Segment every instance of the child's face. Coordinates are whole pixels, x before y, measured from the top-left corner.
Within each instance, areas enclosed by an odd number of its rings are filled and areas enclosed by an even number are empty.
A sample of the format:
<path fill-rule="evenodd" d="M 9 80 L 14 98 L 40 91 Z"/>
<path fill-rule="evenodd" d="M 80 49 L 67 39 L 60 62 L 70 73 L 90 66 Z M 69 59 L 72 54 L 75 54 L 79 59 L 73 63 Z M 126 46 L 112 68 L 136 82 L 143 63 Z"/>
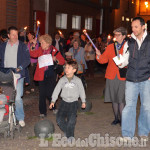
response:
<path fill-rule="evenodd" d="M 65 68 L 65 72 L 67 77 L 72 77 L 76 71 L 76 69 L 75 69 L 70 65 L 66 64 Z"/>
<path fill-rule="evenodd" d="M 3 103 L 4 102 L 0 101 L 0 105 L 3 105 Z"/>
<path fill-rule="evenodd" d="M 66 56 L 66 59 L 72 59 L 72 56 Z"/>

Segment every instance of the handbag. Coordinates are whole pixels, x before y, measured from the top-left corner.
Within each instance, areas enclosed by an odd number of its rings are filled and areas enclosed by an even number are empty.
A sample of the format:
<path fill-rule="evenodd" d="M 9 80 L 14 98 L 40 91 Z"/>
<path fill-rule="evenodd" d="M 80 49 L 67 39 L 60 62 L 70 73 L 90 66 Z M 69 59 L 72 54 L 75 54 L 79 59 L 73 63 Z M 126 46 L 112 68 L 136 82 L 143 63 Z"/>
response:
<path fill-rule="evenodd" d="M 55 62 L 54 63 L 54 70 L 56 73 L 57 74 L 61 75 L 64 70 L 63 65 L 59 65 L 57 61 Z M 58 51 L 53 55 L 55 56 L 60 52 Z"/>
<path fill-rule="evenodd" d="M 56 74 L 60 74 L 58 75 L 62 74 L 62 73 L 64 70 L 63 65 L 60 65 L 56 63 L 54 63 L 54 72 L 55 70 Z"/>
<path fill-rule="evenodd" d="M 127 77 L 126 76 L 127 71 L 127 67 L 123 67 L 125 68 L 119 68 L 120 77 L 123 78 Z"/>
<path fill-rule="evenodd" d="M 120 77 L 122 78 L 126 78 L 127 68 L 128 67 L 121 68 L 117 67 L 119 68 Z M 114 43 L 114 47 L 116 56 L 117 56 L 116 47 Z"/>

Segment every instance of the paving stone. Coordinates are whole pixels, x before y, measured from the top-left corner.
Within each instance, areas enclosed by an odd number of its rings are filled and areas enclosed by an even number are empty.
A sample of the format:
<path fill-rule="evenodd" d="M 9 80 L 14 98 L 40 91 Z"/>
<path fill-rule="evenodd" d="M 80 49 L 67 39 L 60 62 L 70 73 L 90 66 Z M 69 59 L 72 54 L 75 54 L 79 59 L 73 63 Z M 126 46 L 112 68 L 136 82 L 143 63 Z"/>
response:
<path fill-rule="evenodd" d="M 102 96 L 103 94 L 103 90 L 105 86 L 105 83 L 104 74 L 97 74 L 96 73 L 95 78 L 86 79 L 88 84 L 88 87 L 86 91 L 87 99 L 91 101 L 93 106 L 91 112 L 93 113 L 89 114 L 83 113 L 78 113 L 77 117 L 77 121 L 75 129 L 75 137 L 76 141 L 79 137 L 84 142 L 86 138 L 87 138 L 92 134 L 100 134 L 100 136 L 104 136 L 108 135 L 111 137 L 117 137 L 121 136 L 121 129 L 120 125 L 112 126 L 111 123 L 112 122 L 114 118 L 111 103 L 104 103 L 104 100 Z M 25 117 L 26 126 L 22 129 L 20 134 L 18 131 L 15 131 L 15 136 L 13 140 L 9 138 L 5 139 L 4 140 L 3 135 L 0 135 L 0 150 L 62 150 L 104 150 L 102 149 L 109 150 L 129 150 L 127 149 L 134 150 L 148 150 L 150 146 L 149 142 L 147 142 L 147 147 L 144 148 L 140 147 L 130 147 L 132 148 L 124 147 L 116 147 L 118 146 L 112 147 L 92 147 L 88 145 L 88 147 L 85 146 L 81 147 L 52 147 L 52 141 L 45 141 L 49 145 L 45 147 L 40 146 L 40 139 L 34 137 L 34 127 L 35 123 L 42 119 L 37 116 L 39 115 L 38 106 L 38 89 L 36 86 L 35 92 L 34 92 L 30 94 L 25 94 L 23 98 L 24 101 Z M 63 134 L 62 132 L 57 125 L 56 121 L 56 117 L 57 116 L 53 115 L 52 111 L 48 110 L 47 119 L 49 119 L 54 123 L 55 127 L 55 133 L 61 133 L 63 137 Z M 139 103 L 138 105 L 137 111 L 139 114 Z M 136 137 L 137 135 L 137 130 L 136 132 Z M 56 104 L 59 105 L 59 102 Z M 48 104 L 47 107 L 48 109 Z"/>

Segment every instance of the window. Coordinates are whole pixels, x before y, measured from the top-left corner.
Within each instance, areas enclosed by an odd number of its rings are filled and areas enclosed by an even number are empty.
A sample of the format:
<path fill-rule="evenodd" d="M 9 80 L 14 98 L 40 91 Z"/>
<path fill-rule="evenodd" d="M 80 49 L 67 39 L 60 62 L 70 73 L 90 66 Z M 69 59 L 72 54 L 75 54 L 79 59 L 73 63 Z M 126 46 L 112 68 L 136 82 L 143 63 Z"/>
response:
<path fill-rule="evenodd" d="M 67 14 L 59 13 L 57 13 L 56 16 L 56 27 L 59 28 L 63 29 L 67 29 Z"/>
<path fill-rule="evenodd" d="M 92 26 L 93 18 L 92 17 L 89 17 L 85 18 L 85 29 L 90 30 L 92 30 Z"/>
<path fill-rule="evenodd" d="M 72 16 L 72 29 L 81 29 L 81 16 Z"/>

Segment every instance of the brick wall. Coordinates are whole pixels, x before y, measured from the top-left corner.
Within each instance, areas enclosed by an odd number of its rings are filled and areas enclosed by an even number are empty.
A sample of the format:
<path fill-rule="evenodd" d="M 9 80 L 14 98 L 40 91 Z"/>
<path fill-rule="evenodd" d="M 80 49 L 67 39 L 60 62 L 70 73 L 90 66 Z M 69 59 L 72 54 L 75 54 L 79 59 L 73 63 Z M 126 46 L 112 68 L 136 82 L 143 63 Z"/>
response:
<path fill-rule="evenodd" d="M 6 0 L 0 0 L 0 29 L 2 29 L 6 28 Z"/>
<path fill-rule="evenodd" d="M 30 0 L 17 0 L 17 24 L 12 24 L 10 25 L 15 25 L 19 28 L 18 29 L 25 26 L 29 26 L 30 22 Z M 6 7 L 6 0 L 0 0 L 0 29 L 7 28 L 6 17 L 7 19 L 6 12 L 7 12 Z"/>
<path fill-rule="evenodd" d="M 17 25 L 18 29 L 22 27 L 28 26 L 29 28 L 30 20 L 30 0 L 18 0 L 17 5 Z"/>
<path fill-rule="evenodd" d="M 67 35 L 72 31 L 76 31 L 72 29 L 72 15 L 77 15 L 81 16 L 81 28 L 80 33 L 84 29 L 84 25 L 85 17 L 92 17 L 93 19 L 93 29 L 92 31 L 88 31 L 91 36 L 94 36 L 96 32 L 96 22 L 99 21 L 100 15 L 100 10 L 92 7 L 81 4 L 80 4 L 69 2 L 65 0 L 50 0 L 49 5 L 49 27 L 48 32 L 52 35 L 58 30 L 56 27 L 56 13 L 66 13 L 68 14 L 67 25 L 67 29 L 61 31 L 66 35 Z M 45 4 L 44 0 L 17 0 L 17 27 L 20 28 L 25 26 L 29 26 L 30 29 L 33 29 L 33 12 L 36 10 L 43 10 L 43 12 L 45 8 Z M 126 23 L 123 24 L 121 20 L 122 15 L 127 16 L 134 17 L 136 13 L 137 14 L 134 10 L 135 9 L 133 5 L 130 5 L 130 11 L 128 12 L 126 11 L 127 1 L 121 0 L 120 1 L 120 9 L 113 11 L 115 10 L 110 11 L 109 9 L 105 10 L 104 9 L 103 31 L 107 31 L 107 33 L 112 32 L 114 28 L 118 27 L 119 26 L 126 26 Z M 0 29 L 6 27 L 6 0 L 0 0 Z"/>

